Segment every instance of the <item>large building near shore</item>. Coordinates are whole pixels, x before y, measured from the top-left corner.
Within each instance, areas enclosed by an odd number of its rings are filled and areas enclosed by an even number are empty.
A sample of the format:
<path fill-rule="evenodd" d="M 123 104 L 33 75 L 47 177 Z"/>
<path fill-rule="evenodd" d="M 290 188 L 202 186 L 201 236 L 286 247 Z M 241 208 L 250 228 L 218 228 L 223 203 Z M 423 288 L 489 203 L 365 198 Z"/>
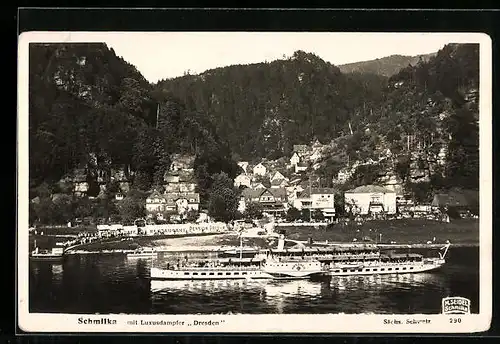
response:
<path fill-rule="evenodd" d="M 293 203 L 294 207 L 300 210 L 305 209 L 310 209 L 311 211 L 320 210 L 328 221 L 332 221 L 335 216 L 334 198 L 335 196 L 336 190 L 332 188 L 305 188 L 296 198 Z"/>
<path fill-rule="evenodd" d="M 364 186 L 360 186 L 354 189 L 347 191 L 344 196 L 345 202 L 345 207 L 347 212 L 350 211 L 355 214 L 365 215 L 371 213 L 396 214 L 396 192 L 377 185 L 366 185 Z"/>
<path fill-rule="evenodd" d="M 166 215 L 181 215 L 190 210 L 199 211 L 199 205 L 200 201 L 198 193 L 186 192 L 174 192 L 162 194 L 157 191 L 155 191 L 146 198 L 146 212 L 149 217 L 162 218 Z"/>
<path fill-rule="evenodd" d="M 280 216 L 285 214 L 288 209 L 287 198 L 287 193 L 285 188 L 247 188 L 242 191 L 242 195 L 239 206 L 239 211 L 244 212 L 247 205 L 252 202 L 261 204 L 264 212 L 272 215 L 276 215 Z"/>

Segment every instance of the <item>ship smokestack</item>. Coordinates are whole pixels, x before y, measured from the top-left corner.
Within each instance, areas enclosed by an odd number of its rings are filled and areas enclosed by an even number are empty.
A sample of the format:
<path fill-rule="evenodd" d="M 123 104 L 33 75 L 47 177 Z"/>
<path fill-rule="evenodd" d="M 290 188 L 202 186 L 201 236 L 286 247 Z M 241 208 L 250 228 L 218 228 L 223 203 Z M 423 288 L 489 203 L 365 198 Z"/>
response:
<path fill-rule="evenodd" d="M 277 247 L 278 250 L 284 250 L 284 246 L 285 242 L 284 235 L 282 234 L 280 234 Z"/>

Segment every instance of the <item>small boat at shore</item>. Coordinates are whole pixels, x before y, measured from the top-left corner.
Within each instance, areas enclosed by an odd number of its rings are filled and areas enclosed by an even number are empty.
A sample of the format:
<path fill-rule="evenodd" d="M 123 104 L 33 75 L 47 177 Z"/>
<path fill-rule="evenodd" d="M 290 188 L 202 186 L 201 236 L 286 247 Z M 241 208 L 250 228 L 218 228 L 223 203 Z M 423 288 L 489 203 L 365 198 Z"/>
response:
<path fill-rule="evenodd" d="M 156 256 L 157 255 L 157 251 L 153 248 L 149 247 L 142 247 L 130 253 L 127 253 L 127 258 L 131 259 L 138 258 L 152 258 Z"/>
<path fill-rule="evenodd" d="M 56 247 L 58 248 L 53 248 L 50 250 L 42 250 L 37 247 L 30 253 L 29 259 L 33 261 L 59 261 L 63 259 L 64 255 L 64 249 L 62 248 Z"/>

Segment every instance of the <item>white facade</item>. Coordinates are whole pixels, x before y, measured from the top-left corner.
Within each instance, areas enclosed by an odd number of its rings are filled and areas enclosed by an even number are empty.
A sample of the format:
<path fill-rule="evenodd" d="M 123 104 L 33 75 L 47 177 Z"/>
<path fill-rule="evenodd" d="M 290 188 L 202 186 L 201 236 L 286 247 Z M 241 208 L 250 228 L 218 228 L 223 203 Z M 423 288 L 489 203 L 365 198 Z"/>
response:
<path fill-rule="evenodd" d="M 234 183 L 235 187 L 238 187 L 242 185 L 249 187 L 251 187 L 251 179 L 248 175 L 242 174 L 240 174 L 235 178 Z"/>
<path fill-rule="evenodd" d="M 291 166 L 295 166 L 300 162 L 300 158 L 298 154 L 295 152 L 290 159 L 290 164 Z"/>
<path fill-rule="evenodd" d="M 265 166 L 261 163 L 260 163 L 254 167 L 253 170 L 253 174 L 263 176 L 267 173 L 267 170 Z"/>
<path fill-rule="evenodd" d="M 358 214 L 365 215 L 369 213 L 377 213 L 396 214 L 396 192 L 380 187 L 373 188 L 365 187 L 360 187 L 345 193 L 345 203 L 346 211 L 352 210 L 353 213 Z"/>
<path fill-rule="evenodd" d="M 307 166 L 305 166 L 295 165 L 295 173 L 297 173 L 307 170 Z"/>
<path fill-rule="evenodd" d="M 300 210 L 305 209 L 318 210 L 322 210 L 324 217 L 334 217 L 335 215 L 334 199 L 335 195 L 333 189 L 321 188 L 316 188 L 311 190 L 311 194 L 307 189 L 293 201 L 293 206 Z"/>

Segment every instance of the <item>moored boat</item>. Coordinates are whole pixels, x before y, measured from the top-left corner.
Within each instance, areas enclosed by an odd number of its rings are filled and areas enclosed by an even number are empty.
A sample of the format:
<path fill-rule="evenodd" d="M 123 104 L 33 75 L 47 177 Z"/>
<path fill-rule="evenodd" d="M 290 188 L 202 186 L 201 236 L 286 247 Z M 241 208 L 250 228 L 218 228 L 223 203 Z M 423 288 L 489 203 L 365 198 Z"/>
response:
<path fill-rule="evenodd" d="M 156 256 L 157 255 L 157 251 L 153 248 L 149 247 L 142 247 L 130 253 L 127 253 L 127 258 L 132 258 L 130 259 L 137 258 L 152 258 Z"/>
<path fill-rule="evenodd" d="M 37 246 L 30 254 L 29 259 L 35 261 L 59 261 L 63 259 L 64 255 L 64 249 L 59 247 L 48 250 L 39 249 Z"/>

